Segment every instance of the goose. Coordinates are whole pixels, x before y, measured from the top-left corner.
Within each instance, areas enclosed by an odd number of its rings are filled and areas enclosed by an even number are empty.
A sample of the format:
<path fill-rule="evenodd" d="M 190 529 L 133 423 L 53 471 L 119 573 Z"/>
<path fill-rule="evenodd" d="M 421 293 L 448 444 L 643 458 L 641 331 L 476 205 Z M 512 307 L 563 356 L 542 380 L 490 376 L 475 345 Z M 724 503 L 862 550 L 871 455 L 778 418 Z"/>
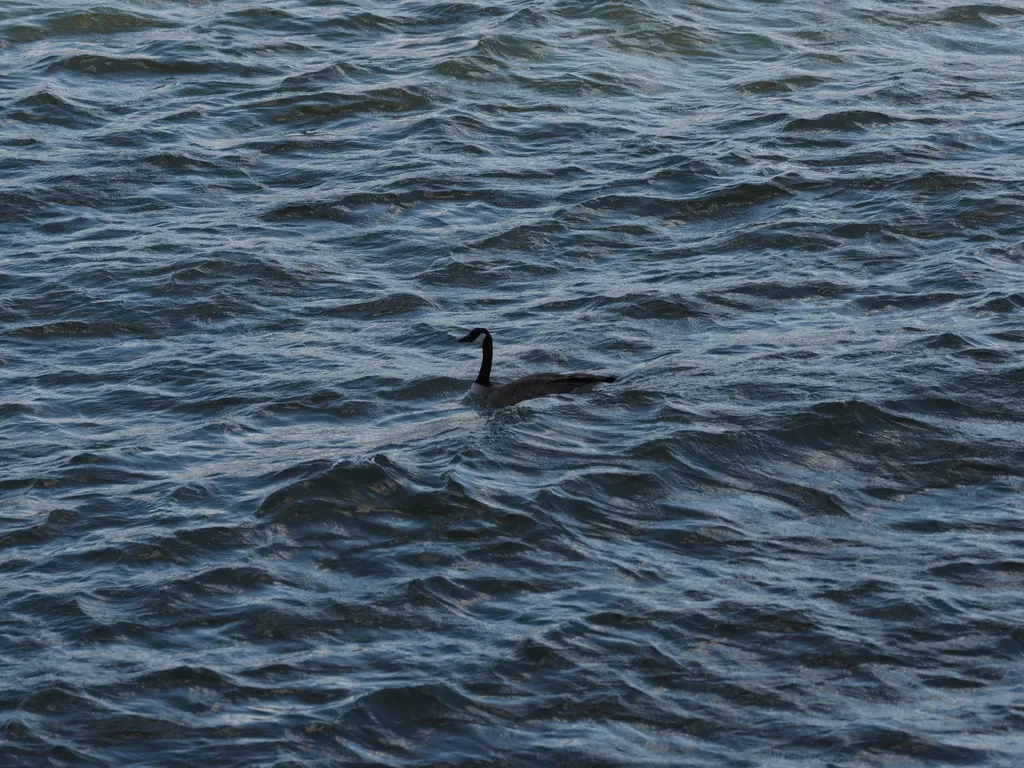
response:
<path fill-rule="evenodd" d="M 471 387 L 470 393 L 481 398 L 488 408 L 501 408 L 513 405 L 525 400 L 559 394 L 591 392 L 599 383 L 610 383 L 616 380 L 615 376 L 580 373 L 567 374 L 551 373 L 541 373 L 531 374 L 506 384 L 494 384 L 490 379 L 493 351 L 492 336 L 486 328 L 473 328 L 465 337 L 456 340 L 462 343 L 468 343 L 482 348 L 482 361 L 478 376 Z"/>

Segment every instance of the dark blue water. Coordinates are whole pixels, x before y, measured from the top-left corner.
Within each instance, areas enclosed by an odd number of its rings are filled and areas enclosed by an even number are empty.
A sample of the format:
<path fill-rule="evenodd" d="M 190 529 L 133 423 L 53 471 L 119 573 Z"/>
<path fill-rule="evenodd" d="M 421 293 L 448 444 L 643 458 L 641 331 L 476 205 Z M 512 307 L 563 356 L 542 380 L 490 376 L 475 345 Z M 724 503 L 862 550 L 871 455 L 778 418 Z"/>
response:
<path fill-rule="evenodd" d="M 0 764 L 7 766 L 862 766 L 1018 766 L 1024 747 L 1024 13 L 1018 4 L 612 0 L 589 2 L 37 2 L 0 5 Z M 498 380 L 537 370 L 592 371 L 620 377 L 592 394 L 549 398 L 487 414 L 464 398 L 480 360 L 453 340 L 479 324 L 494 332 Z"/>

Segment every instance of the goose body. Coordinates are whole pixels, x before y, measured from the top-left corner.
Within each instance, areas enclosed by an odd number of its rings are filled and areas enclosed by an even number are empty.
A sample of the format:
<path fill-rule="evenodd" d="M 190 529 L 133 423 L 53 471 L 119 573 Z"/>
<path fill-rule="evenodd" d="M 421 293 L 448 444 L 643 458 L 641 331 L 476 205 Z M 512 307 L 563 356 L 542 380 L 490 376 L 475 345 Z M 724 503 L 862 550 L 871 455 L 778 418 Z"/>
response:
<path fill-rule="evenodd" d="M 480 372 L 471 387 L 471 394 L 481 398 L 486 406 L 492 408 L 502 408 L 530 399 L 552 395 L 590 392 L 600 383 L 609 383 L 616 380 L 615 376 L 600 375 L 584 373 L 561 374 L 557 373 L 538 373 L 528 375 L 506 384 L 494 384 L 490 379 L 493 354 L 493 342 L 490 332 L 483 328 L 475 328 L 458 341 L 483 348 Z"/>

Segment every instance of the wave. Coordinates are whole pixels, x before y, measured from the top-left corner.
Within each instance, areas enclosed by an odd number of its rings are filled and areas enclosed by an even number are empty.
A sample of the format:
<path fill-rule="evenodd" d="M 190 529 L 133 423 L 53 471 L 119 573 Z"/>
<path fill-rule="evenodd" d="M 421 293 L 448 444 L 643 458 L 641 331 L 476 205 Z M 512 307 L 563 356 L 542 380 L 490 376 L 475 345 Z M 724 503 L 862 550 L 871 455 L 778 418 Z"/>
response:
<path fill-rule="evenodd" d="M 256 513 L 256 518 L 267 518 L 277 522 L 311 523 L 332 521 L 338 517 L 384 509 L 390 509 L 411 499 L 413 495 L 390 469 L 375 461 L 367 461 L 327 465 L 321 462 L 314 463 L 305 468 L 295 468 L 288 472 L 300 471 L 307 476 L 272 493 L 262 502 Z"/>
<path fill-rule="evenodd" d="M 882 112 L 867 110 L 844 110 L 827 114 L 817 118 L 805 118 L 793 119 L 784 126 L 783 130 L 787 132 L 831 132 L 858 131 L 877 126 L 885 126 L 897 123 L 901 120 Z"/>
<path fill-rule="evenodd" d="M 996 27 L 1000 25 L 992 20 L 988 17 L 993 17 L 1000 20 L 1024 15 L 1020 8 L 996 4 L 965 4 L 963 5 L 954 5 L 934 14 L 934 18 L 941 23 L 955 23 L 979 26 Z"/>
<path fill-rule="evenodd" d="M 529 311 L 554 312 L 604 311 L 635 319 L 667 319 L 698 318 L 707 315 L 701 303 L 680 295 L 655 295 L 636 293 L 630 293 L 620 296 L 590 296 L 542 302 L 529 307 Z"/>
<path fill-rule="evenodd" d="M 1019 10 L 1002 4 L 759 3 L 590 0 L 376 4 L 293 0 L 269 3 L 27 3 L 3 5 L 0 148 L 0 448 L 0 565 L 3 757 L 13 764 L 143 764 L 162 753 L 182 762 L 381 765 L 730 764 L 766 755 L 788 763 L 1014 762 L 1020 632 L 1022 466 L 1021 112 Z M 491 413 L 462 398 L 479 361 L 450 340 L 478 324 L 500 333 L 495 376 L 545 369 L 610 371 L 620 379 L 588 396 L 548 398 Z"/>
<path fill-rule="evenodd" d="M 246 98 L 243 104 L 245 120 L 252 121 L 258 118 L 276 124 L 315 124 L 376 114 L 385 114 L 392 117 L 421 113 L 434 106 L 429 94 L 416 87 L 386 86 L 348 93 L 320 90 L 314 93 L 282 95 L 275 89 L 273 98 Z"/>
<path fill-rule="evenodd" d="M 393 293 L 386 296 L 368 301 L 356 302 L 330 308 L 323 313 L 330 316 L 350 318 L 371 318 L 411 313 L 436 307 L 433 303 L 420 295 L 407 293 Z"/>
<path fill-rule="evenodd" d="M 183 57 L 169 50 L 166 56 L 113 56 L 93 54 L 80 54 L 63 57 L 55 57 L 47 64 L 45 71 L 48 76 L 58 76 L 66 74 L 82 75 L 92 77 L 130 77 L 159 78 L 169 76 L 206 76 L 216 74 L 246 77 L 267 74 L 272 71 L 251 63 L 228 62 L 218 59 L 199 60 Z"/>
<path fill-rule="evenodd" d="M 711 190 L 699 195 L 678 199 L 633 195 L 610 195 L 592 199 L 585 204 L 589 209 L 613 211 L 638 216 L 677 216 L 685 214 L 695 217 L 708 218 L 735 214 L 735 209 L 760 205 L 792 194 L 783 187 L 772 183 L 750 183 L 745 182 L 722 188 Z"/>
<path fill-rule="evenodd" d="M 1012 313 L 1024 310 L 1024 293 L 1015 292 L 994 298 L 988 299 L 981 307 L 982 311 L 1000 313 Z"/>
<path fill-rule="evenodd" d="M 438 182 L 428 182 L 430 188 L 383 192 L 364 192 L 354 193 L 329 201 L 314 201 L 306 203 L 290 203 L 277 206 L 261 215 L 261 219 L 272 222 L 299 219 L 344 221 L 360 209 L 386 206 L 389 211 L 395 207 L 407 208 L 436 201 L 478 200 L 489 201 L 501 196 L 498 191 L 487 188 L 478 189 L 451 187 L 446 189 Z M 410 184 L 415 182 L 405 181 Z"/>
<path fill-rule="evenodd" d="M 68 98 L 57 95 L 49 91 L 42 91 L 13 102 L 7 106 L 7 116 L 11 119 L 30 124 L 45 124 L 62 126 L 77 130 L 89 130 L 94 129 L 106 123 L 108 118 L 91 109 L 76 104 Z"/>
<path fill-rule="evenodd" d="M 35 325 L 24 326 L 7 332 L 11 335 L 38 338 L 56 336 L 77 336 L 107 338 L 125 335 L 153 336 L 153 330 L 147 327 L 119 322 L 100 321 L 92 322 L 69 320 Z"/>

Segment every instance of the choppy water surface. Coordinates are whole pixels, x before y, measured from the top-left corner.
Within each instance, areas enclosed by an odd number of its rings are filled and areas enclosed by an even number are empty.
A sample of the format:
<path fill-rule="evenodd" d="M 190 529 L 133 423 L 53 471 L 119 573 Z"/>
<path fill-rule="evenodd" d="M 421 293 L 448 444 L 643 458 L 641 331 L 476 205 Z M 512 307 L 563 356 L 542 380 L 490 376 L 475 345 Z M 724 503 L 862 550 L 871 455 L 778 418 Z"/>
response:
<path fill-rule="evenodd" d="M 599 2 L 41 2 L 26 0 L 0 8 L 0 743 L 4 765 L 1017 765 L 1024 748 L 1024 412 L 1024 11 L 1016 4 L 610 0 Z M 495 332 L 498 376 L 553 369 L 616 373 L 621 379 L 591 395 L 548 399 L 485 415 L 463 399 L 479 358 L 452 340 L 478 324 Z"/>

